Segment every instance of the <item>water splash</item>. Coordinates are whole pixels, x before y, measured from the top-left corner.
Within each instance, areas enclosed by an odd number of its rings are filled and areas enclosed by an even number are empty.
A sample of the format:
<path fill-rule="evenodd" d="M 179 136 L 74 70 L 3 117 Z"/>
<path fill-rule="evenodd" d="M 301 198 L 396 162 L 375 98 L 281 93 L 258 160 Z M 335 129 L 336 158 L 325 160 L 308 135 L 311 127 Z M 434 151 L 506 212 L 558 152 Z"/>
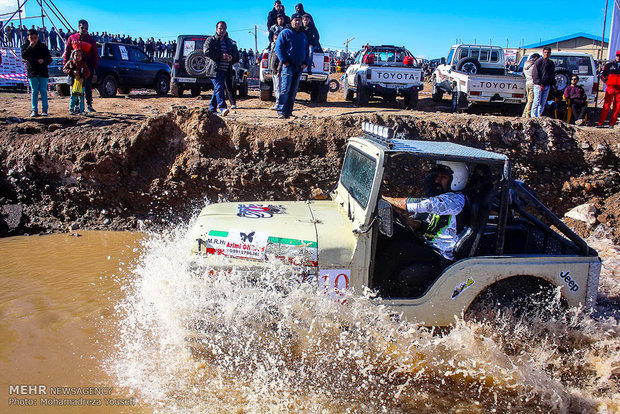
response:
<path fill-rule="evenodd" d="M 193 223 L 149 236 L 144 243 L 140 260 L 122 276 L 126 295 L 117 303 L 118 336 L 115 348 L 105 365 L 123 387 L 131 388 L 143 401 L 161 412 L 320 412 L 328 413 L 359 412 L 617 412 L 620 345 L 618 321 L 604 311 L 596 319 L 577 310 L 548 321 L 518 318 L 505 312 L 489 322 L 457 321 L 450 330 L 431 329 L 393 318 L 393 314 L 367 291 L 348 296 L 346 306 L 318 293 L 315 285 L 290 283 L 291 269 L 276 261 L 266 270 L 252 274 L 238 271 L 209 273 L 208 269 L 191 265 L 189 230 Z M 617 300 L 618 280 L 602 282 L 602 296 Z"/>

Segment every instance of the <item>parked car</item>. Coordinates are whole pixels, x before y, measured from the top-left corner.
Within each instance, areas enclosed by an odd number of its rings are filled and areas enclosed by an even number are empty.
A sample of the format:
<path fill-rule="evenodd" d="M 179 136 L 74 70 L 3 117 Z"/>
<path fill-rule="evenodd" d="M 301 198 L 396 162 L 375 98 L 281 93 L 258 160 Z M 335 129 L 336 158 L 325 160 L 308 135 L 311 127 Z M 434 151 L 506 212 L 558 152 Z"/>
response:
<path fill-rule="evenodd" d="M 384 126 L 363 123 L 363 135 L 350 138 L 345 154 L 340 178 L 330 200 L 294 201 L 267 201 L 215 203 L 203 208 L 197 219 L 190 238 L 195 241 L 191 247 L 198 268 L 204 265 L 204 275 L 221 271 L 217 277 L 226 277 L 233 269 L 247 275 L 249 283 L 261 286 L 261 270 L 278 260 L 291 264 L 290 281 L 304 281 L 315 284 L 318 290 L 338 299 L 348 289 L 360 295 L 367 287 L 378 292 L 395 313 L 427 325 L 447 325 L 491 294 L 494 300 L 513 306 L 542 292 L 553 294 L 557 289 L 565 306 L 593 308 L 596 301 L 601 262 L 596 252 L 541 203 L 524 183 L 512 178 L 510 161 L 505 155 L 453 143 L 392 138 L 396 132 Z M 381 197 L 401 189 L 404 196 L 415 196 L 418 191 L 423 194 L 428 175 L 419 172 L 429 170 L 439 161 L 465 162 L 471 172 L 464 191 L 470 204 L 454 253 L 455 261 L 442 264 L 419 263 L 405 266 L 389 274 L 384 274 L 390 250 L 400 245 L 410 243 L 421 235 L 395 216 L 391 204 Z M 403 175 L 403 163 L 407 165 L 411 173 Z"/>
<path fill-rule="evenodd" d="M 365 105 L 374 97 L 382 97 L 388 100 L 395 100 L 397 96 L 403 96 L 405 108 L 414 109 L 418 101 L 419 91 L 423 90 L 423 71 L 415 57 L 406 48 L 389 45 L 382 45 L 380 46 L 369 46 L 357 53 L 354 64 L 348 67 L 343 82 L 344 98 L 349 101 L 356 100 L 357 105 Z"/>
<path fill-rule="evenodd" d="M 113 97 L 118 93 L 128 93 L 133 89 L 154 89 L 158 95 L 166 95 L 170 89 L 170 67 L 164 63 L 156 62 L 142 51 L 138 46 L 116 43 L 98 43 L 99 61 L 98 65 L 93 76 L 93 87 L 97 88 L 102 98 Z M 62 58 L 53 58 L 53 63 L 49 66 L 50 81 L 54 84 L 59 95 L 68 97 L 70 90 L 70 77 L 62 72 Z"/>
<path fill-rule="evenodd" d="M 203 51 L 204 44 L 208 36 L 204 35 L 180 35 L 177 39 L 177 46 L 173 60 L 171 90 L 172 95 L 178 97 L 182 97 L 185 91 L 189 91 L 192 97 L 198 96 L 203 91 L 213 89 L 213 85 L 211 79 L 206 77 L 206 63 Z M 235 93 L 240 97 L 246 97 L 248 94 L 248 71 L 237 63 L 233 65 L 234 75 L 234 83 Z"/>
<path fill-rule="evenodd" d="M 311 102 L 326 102 L 329 91 L 329 87 L 330 59 L 328 54 L 316 49 L 313 54 L 313 59 L 311 73 L 308 73 L 308 67 L 303 71 L 300 78 L 299 91 L 310 93 Z M 269 50 L 265 49 L 261 56 L 259 77 L 260 99 L 263 101 L 268 101 L 272 99 L 273 95 L 273 85 L 272 74 L 269 65 Z"/>
<path fill-rule="evenodd" d="M 559 51 L 552 51 L 550 58 L 555 64 L 556 70 L 555 74 L 556 82 L 554 89 L 558 92 L 562 92 L 566 87 L 570 85 L 570 80 L 573 74 L 579 75 L 579 84 L 584 88 L 589 102 L 594 103 L 599 85 L 596 68 L 596 64 L 592 55 L 584 53 Z M 515 73 L 522 74 L 525 62 L 530 58 L 531 54 L 528 56 L 524 56 L 515 71 Z"/>
<path fill-rule="evenodd" d="M 431 78 L 432 88 L 432 99 L 437 102 L 442 102 L 444 92 L 451 95 L 452 101 L 453 112 L 477 102 L 493 104 L 523 105 L 526 101 L 525 78 L 517 74 L 506 72 L 504 49 L 498 46 L 458 44 L 452 47 L 444 63 L 437 66 Z"/>

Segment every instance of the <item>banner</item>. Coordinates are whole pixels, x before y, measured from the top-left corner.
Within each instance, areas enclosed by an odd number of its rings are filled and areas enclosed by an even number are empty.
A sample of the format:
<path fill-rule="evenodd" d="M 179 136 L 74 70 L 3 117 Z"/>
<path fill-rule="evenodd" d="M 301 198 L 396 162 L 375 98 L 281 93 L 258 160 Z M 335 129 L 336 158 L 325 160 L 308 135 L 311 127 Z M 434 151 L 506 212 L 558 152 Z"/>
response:
<path fill-rule="evenodd" d="M 18 3 L 17 0 L 0 0 L 0 21 L 5 21 L 9 19 L 13 13 L 17 11 L 18 7 Z M 25 8 L 23 5 L 21 8 L 21 17 L 24 18 L 26 17 Z M 19 14 L 16 13 L 12 20 L 14 22 L 19 20 Z M 20 3 L 23 4 L 25 0 L 21 0 Z"/>
<path fill-rule="evenodd" d="M 608 60 L 614 60 L 616 51 L 620 50 L 620 0 L 614 0 L 613 3 L 614 3 L 613 7 L 612 20 L 610 27 L 609 41 L 608 54 Z"/>

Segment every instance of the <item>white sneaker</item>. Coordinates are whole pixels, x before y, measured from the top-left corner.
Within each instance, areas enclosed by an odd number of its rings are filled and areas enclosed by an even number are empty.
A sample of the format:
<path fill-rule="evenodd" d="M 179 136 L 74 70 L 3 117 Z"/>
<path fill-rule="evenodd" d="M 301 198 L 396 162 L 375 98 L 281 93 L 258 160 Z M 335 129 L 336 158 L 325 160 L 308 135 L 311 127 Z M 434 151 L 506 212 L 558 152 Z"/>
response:
<path fill-rule="evenodd" d="M 44 111 L 40 114 L 43 116 L 48 116 L 48 113 Z"/>
<path fill-rule="evenodd" d="M 237 105 L 231 105 L 231 107 L 229 108 L 233 109 L 237 109 Z"/>
<path fill-rule="evenodd" d="M 37 112 L 36 111 L 32 111 L 30 115 L 30 117 L 34 117 L 38 116 Z"/>
<path fill-rule="evenodd" d="M 221 111 L 222 116 L 224 116 L 224 117 L 228 115 L 229 111 L 230 112 L 228 108 L 226 108 Z"/>
<path fill-rule="evenodd" d="M 268 109 L 272 110 L 277 110 L 278 105 L 273 105 L 273 106 Z"/>

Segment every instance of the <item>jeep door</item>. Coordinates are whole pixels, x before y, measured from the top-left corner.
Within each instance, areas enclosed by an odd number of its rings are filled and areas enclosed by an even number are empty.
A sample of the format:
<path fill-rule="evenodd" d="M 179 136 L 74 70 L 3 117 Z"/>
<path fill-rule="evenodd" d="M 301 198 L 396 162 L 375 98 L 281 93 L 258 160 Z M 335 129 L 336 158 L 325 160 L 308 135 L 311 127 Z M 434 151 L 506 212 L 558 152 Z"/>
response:
<path fill-rule="evenodd" d="M 151 58 L 149 57 L 137 47 L 133 46 L 128 46 L 131 69 L 130 71 L 132 82 L 132 86 L 141 87 L 152 87 L 155 81 L 155 77 L 158 70 L 152 62 Z"/>
<path fill-rule="evenodd" d="M 129 56 L 129 51 L 127 45 L 119 44 L 110 44 L 110 46 L 116 55 L 117 61 L 119 62 L 118 66 L 118 70 L 119 86 L 133 86 L 132 77 L 132 67 Z"/>

